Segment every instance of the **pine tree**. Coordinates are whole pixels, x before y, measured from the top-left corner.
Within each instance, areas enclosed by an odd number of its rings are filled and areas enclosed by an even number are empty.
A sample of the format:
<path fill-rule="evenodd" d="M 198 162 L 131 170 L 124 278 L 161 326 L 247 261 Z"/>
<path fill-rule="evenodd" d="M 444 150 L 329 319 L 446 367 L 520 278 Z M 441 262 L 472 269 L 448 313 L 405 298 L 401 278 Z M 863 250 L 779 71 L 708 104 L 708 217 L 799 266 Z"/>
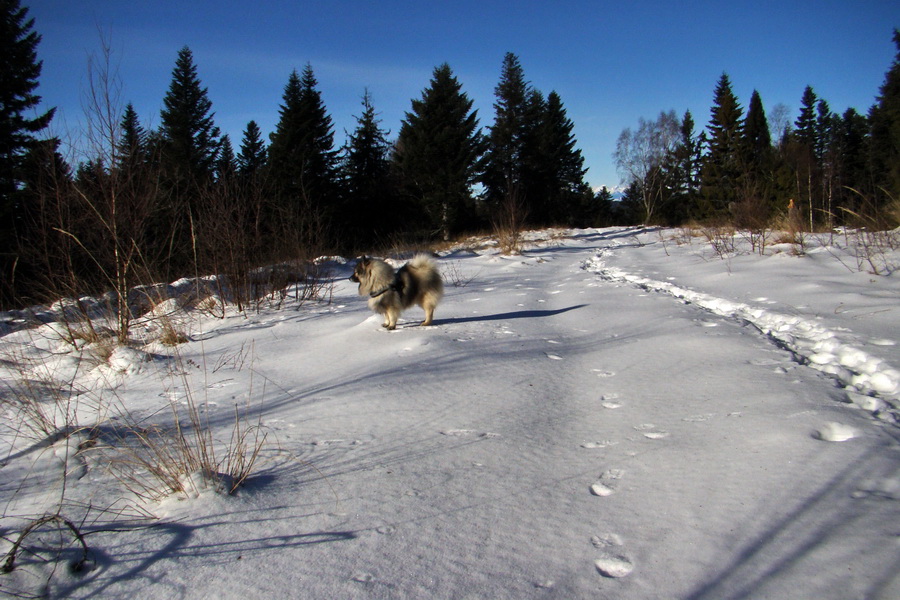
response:
<path fill-rule="evenodd" d="M 525 79 L 523 70 L 517 56 L 507 52 L 503 61 L 500 80 L 495 90 L 495 120 L 488 133 L 483 181 L 488 201 L 496 205 L 512 198 L 516 201 L 525 203 L 526 187 L 522 181 L 526 160 L 526 129 L 530 120 L 532 129 L 536 129 L 534 117 L 536 111 L 542 112 L 542 98 L 535 96 L 530 85 Z"/>
<path fill-rule="evenodd" d="M 420 99 L 412 101 L 412 110 L 406 114 L 402 123 L 392 159 L 409 194 L 414 198 L 426 215 L 432 230 L 446 239 L 464 223 L 466 210 L 471 208 L 471 189 L 477 178 L 479 160 L 483 152 L 483 144 L 476 111 L 472 110 L 472 102 L 462 90 L 462 86 L 454 76 L 449 65 L 445 63 L 434 69 L 429 87 L 424 90 Z"/>
<path fill-rule="evenodd" d="M 147 159 L 147 146 L 148 136 L 146 131 L 141 125 L 137 114 L 132 103 L 127 103 L 120 126 L 122 131 L 115 152 L 117 168 L 122 169 L 135 168 Z"/>
<path fill-rule="evenodd" d="M 172 278 L 181 275 L 197 265 L 192 249 L 196 244 L 194 224 L 202 208 L 201 201 L 214 180 L 216 159 L 219 147 L 219 129 L 214 125 L 211 101 L 198 76 L 191 50 L 186 46 L 179 51 L 169 88 L 164 98 L 159 132 L 160 154 L 160 187 L 159 210 L 154 213 L 149 239 L 154 240 L 157 246 L 150 251 L 166 270 L 163 277 Z"/>
<path fill-rule="evenodd" d="M 233 179 L 237 171 L 238 166 L 229 135 L 225 134 L 221 139 L 214 169 L 217 182 L 225 182 Z"/>
<path fill-rule="evenodd" d="M 807 85 L 802 96 L 800 112 L 794 124 L 794 128 L 792 132 L 794 139 L 806 149 L 815 157 L 818 137 L 816 115 L 816 106 L 819 99 L 811 86 Z"/>
<path fill-rule="evenodd" d="M 750 227 L 758 227 L 766 223 L 772 206 L 773 152 L 770 129 L 759 92 L 754 90 L 749 103 L 744 125 L 744 148 L 742 185 L 741 210 L 746 220 L 743 225 Z"/>
<path fill-rule="evenodd" d="M 201 86 L 191 50 L 186 46 L 179 51 L 168 92 L 163 100 L 164 107 L 161 112 L 161 132 L 163 140 L 163 163 L 166 176 L 180 192 L 184 193 L 193 186 L 202 186 L 212 181 L 219 144 L 219 129 L 214 124 L 214 115 L 211 111 L 212 104 L 207 95 L 207 89 Z"/>
<path fill-rule="evenodd" d="M 311 65 L 307 64 L 303 72 L 301 82 L 301 117 L 306 124 L 305 141 L 306 147 L 303 158 L 305 166 L 304 186 L 320 205 L 337 201 L 338 161 L 338 152 L 334 147 L 334 136 L 332 120 L 328 114 L 317 85 Z"/>
<path fill-rule="evenodd" d="M 248 124 L 243 134 L 240 151 L 237 157 L 237 163 L 238 173 L 243 177 L 252 177 L 261 172 L 267 162 L 267 151 L 266 146 L 262 138 L 261 132 L 256 122 L 252 120 Z"/>
<path fill-rule="evenodd" d="M 723 73 L 716 86 L 710 121 L 708 125 L 708 149 L 702 171 L 702 192 L 706 206 L 704 217 L 719 216 L 727 213 L 729 207 L 737 198 L 740 184 L 743 131 L 743 111 L 732 89 L 732 85 L 727 74 Z"/>
<path fill-rule="evenodd" d="M 681 121 L 680 138 L 672 152 L 664 159 L 663 170 L 667 173 L 665 178 L 670 188 L 669 193 L 670 199 L 662 216 L 667 222 L 674 224 L 684 223 L 689 217 L 696 214 L 698 207 L 697 203 L 700 187 L 700 172 L 703 146 L 705 142 L 705 133 L 695 135 L 695 123 L 691 112 L 687 109 Z"/>
<path fill-rule="evenodd" d="M 807 85 L 801 98 L 801 107 L 792 132 L 789 153 L 795 175 L 795 190 L 797 194 L 797 202 L 803 204 L 800 208 L 811 230 L 814 223 L 814 216 L 817 209 L 819 192 L 818 163 L 817 148 L 820 146 L 816 115 L 816 106 L 818 102 L 818 98 L 811 86 Z"/>
<path fill-rule="evenodd" d="M 339 199 L 337 152 L 334 148 L 332 121 L 326 110 L 311 66 L 307 64 L 301 77 L 295 70 L 291 73 L 283 95 L 279 121 L 270 137 L 268 179 L 279 205 L 284 212 L 288 227 L 305 229 L 303 244 L 322 243 L 322 239 L 313 240 L 306 234 L 323 233 Z"/>
<path fill-rule="evenodd" d="M 869 113 L 871 144 L 870 160 L 872 176 L 875 183 L 873 192 L 876 206 L 891 201 L 900 201 L 900 30 L 895 29 L 893 33 L 893 41 L 897 49 L 897 53 L 881 87 L 876 102 Z"/>
<path fill-rule="evenodd" d="M 32 112 L 40 103 L 41 97 L 35 94 L 43 63 L 37 59 L 37 47 L 42 37 L 33 31 L 34 19 L 28 19 L 28 9 L 21 7 L 19 0 L 0 0 L 0 54 L 3 64 L 0 80 L 0 271 L 3 282 L 11 281 L 9 268 L 14 264 L 15 238 L 13 234 L 17 221 L 19 226 L 23 225 L 18 217 L 17 200 L 16 196 L 28 175 L 23 171 L 26 153 L 38 143 L 35 135 L 48 126 L 54 114 L 55 108 L 31 117 Z M 0 289 L 0 295 L 8 294 L 9 290 Z"/>
<path fill-rule="evenodd" d="M 346 221 L 352 225 L 351 239 L 361 248 L 367 247 L 388 230 L 393 222 L 391 206 L 394 193 L 390 173 L 390 143 L 386 140 L 387 133 L 382 130 L 367 89 L 362 99 L 363 113 L 357 118 L 357 128 L 349 134 L 343 166 L 343 175 L 346 187 L 347 201 Z"/>
<path fill-rule="evenodd" d="M 758 91 L 754 90 L 749 103 L 746 117 L 744 123 L 744 134 L 746 146 L 746 157 L 745 161 L 751 169 L 758 169 L 767 162 L 768 156 L 772 149 L 771 134 L 765 111 Z"/>
<path fill-rule="evenodd" d="M 586 187 L 584 179 L 587 169 L 584 168 L 584 160 L 574 135 L 574 124 L 568 117 L 560 96 L 553 90 L 548 96 L 540 136 L 540 157 L 547 175 L 545 194 L 542 203 L 545 207 L 541 214 L 544 224 L 562 224 L 570 222 L 580 199 L 583 195 Z"/>
<path fill-rule="evenodd" d="M 862 194 L 868 191 L 869 180 L 867 167 L 868 161 L 869 124 L 867 119 L 852 108 L 848 108 L 841 117 L 837 135 L 840 145 L 840 154 L 841 160 L 839 173 L 840 177 L 839 184 L 840 198 L 837 204 L 837 216 L 844 219 L 853 214 L 861 214 L 864 207 Z"/>

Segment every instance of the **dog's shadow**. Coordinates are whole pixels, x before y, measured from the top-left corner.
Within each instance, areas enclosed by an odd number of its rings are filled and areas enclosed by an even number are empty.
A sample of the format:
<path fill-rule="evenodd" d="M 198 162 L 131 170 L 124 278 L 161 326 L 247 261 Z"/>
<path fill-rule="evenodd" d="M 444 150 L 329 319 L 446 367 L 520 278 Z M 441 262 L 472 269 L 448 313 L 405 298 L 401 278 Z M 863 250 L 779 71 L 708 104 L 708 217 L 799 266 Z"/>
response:
<path fill-rule="evenodd" d="M 478 315 L 463 317 L 457 317 L 434 319 L 432 324 L 436 326 L 487 321 L 501 321 L 517 319 L 529 319 L 551 317 L 584 307 L 587 304 L 582 304 L 554 310 L 525 310 L 494 314 Z"/>

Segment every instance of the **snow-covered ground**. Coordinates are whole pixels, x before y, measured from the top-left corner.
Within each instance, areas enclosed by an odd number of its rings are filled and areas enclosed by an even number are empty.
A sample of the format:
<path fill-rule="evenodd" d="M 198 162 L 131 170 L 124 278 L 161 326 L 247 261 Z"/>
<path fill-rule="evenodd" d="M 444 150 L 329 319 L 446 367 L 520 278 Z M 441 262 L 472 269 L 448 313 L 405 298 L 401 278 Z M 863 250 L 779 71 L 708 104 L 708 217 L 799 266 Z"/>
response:
<path fill-rule="evenodd" d="M 706 240 L 679 230 L 618 229 L 534 232 L 522 256 L 503 256 L 490 244 L 461 245 L 440 255 L 448 290 L 431 328 L 415 327 L 422 310 L 410 309 L 395 332 L 385 331 L 348 280 L 353 263 L 330 262 L 335 282 L 328 302 L 285 305 L 245 314 L 179 310 L 173 300 L 156 311 L 191 340 L 174 348 L 155 343 L 106 355 L 54 324 L 24 330 L 8 314 L 0 370 L 20 395 L 5 390 L 0 448 L 0 551 L 7 553 L 31 518 L 58 513 L 80 530 L 89 549 L 86 567 L 76 574 L 19 551 L 13 572 L 0 575 L 0 591 L 80 598 L 664 598 L 705 599 L 739 598 L 900 599 L 900 282 L 895 275 L 877 276 L 859 270 L 849 253 L 810 241 L 802 257 L 777 244 L 760 254 L 715 252 Z M 107 469 L 108 448 L 172 422 L 172 407 L 192 406 L 221 449 L 230 444 L 237 405 L 245 429 L 259 425 L 266 439 L 251 477 L 230 497 L 186 480 L 188 492 L 146 502 L 131 492 L 145 489 Z M 54 422 L 72 434 L 48 436 L 21 426 L 21 381 L 30 381 L 33 397 L 56 396 Z M 66 561 L 78 557 L 76 542 L 55 520 L 24 539 L 23 546 L 63 546 Z M 149 318 L 134 329 L 151 333 L 161 321 Z M 900 266 L 900 254 L 887 252 L 878 259 Z"/>

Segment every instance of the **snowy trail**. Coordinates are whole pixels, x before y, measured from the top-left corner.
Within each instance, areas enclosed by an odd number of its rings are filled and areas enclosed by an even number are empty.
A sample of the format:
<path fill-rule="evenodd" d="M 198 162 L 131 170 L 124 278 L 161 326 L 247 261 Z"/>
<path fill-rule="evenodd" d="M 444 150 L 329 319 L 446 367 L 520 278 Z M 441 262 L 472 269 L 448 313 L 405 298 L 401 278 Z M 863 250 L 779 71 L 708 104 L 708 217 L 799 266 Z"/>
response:
<path fill-rule="evenodd" d="M 817 322 L 794 315 L 788 315 L 690 290 L 668 282 L 659 281 L 629 273 L 619 268 L 605 266 L 603 256 L 607 251 L 602 251 L 584 263 L 585 269 L 596 273 L 609 281 L 626 283 L 650 291 L 667 294 L 689 304 L 695 304 L 716 315 L 748 322 L 791 352 L 801 361 L 833 377 L 850 389 L 850 399 L 877 415 L 885 411 L 889 420 L 900 423 L 900 372 L 881 359 L 871 356 L 861 349 L 841 340 L 839 335 Z M 888 404 L 885 400 L 896 402 Z"/>
<path fill-rule="evenodd" d="M 265 383 L 262 421 L 272 437 L 260 470 L 235 497 L 209 496 L 197 501 L 168 500 L 157 508 L 162 520 L 154 529 L 93 534 L 101 568 L 71 590 L 70 597 L 221 598 L 606 598 L 620 600 L 656 598 L 893 598 L 899 588 L 900 454 L 895 427 L 848 403 L 832 377 L 790 352 L 732 304 L 730 310 L 712 294 L 678 302 L 659 278 L 630 279 L 644 264 L 608 266 L 609 250 L 630 232 L 589 231 L 537 247 L 517 257 L 461 252 L 441 258 L 472 282 L 450 287 L 431 328 L 414 327 L 422 311 L 410 310 L 393 333 L 382 330 L 348 281 L 337 282 L 332 305 L 209 322 L 182 351 L 184 360 L 222 366 L 202 379 L 213 416 L 227 425 L 229 405 L 252 374 L 257 390 Z M 147 378 L 134 378 L 130 399 L 158 398 Z M 817 337 L 789 327 L 799 349 Z M 889 404 L 889 393 L 866 397 Z"/>

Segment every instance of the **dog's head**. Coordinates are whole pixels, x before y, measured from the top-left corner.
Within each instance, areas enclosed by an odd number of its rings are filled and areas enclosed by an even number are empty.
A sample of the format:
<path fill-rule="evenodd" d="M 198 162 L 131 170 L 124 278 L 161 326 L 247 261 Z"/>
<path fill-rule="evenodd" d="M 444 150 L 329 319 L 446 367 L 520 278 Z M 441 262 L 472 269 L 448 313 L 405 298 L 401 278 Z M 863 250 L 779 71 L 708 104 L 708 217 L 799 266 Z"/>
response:
<path fill-rule="evenodd" d="M 358 261 L 352 274 L 349 279 L 354 282 L 359 283 L 367 274 L 370 268 L 371 260 L 368 256 L 363 256 Z"/>

